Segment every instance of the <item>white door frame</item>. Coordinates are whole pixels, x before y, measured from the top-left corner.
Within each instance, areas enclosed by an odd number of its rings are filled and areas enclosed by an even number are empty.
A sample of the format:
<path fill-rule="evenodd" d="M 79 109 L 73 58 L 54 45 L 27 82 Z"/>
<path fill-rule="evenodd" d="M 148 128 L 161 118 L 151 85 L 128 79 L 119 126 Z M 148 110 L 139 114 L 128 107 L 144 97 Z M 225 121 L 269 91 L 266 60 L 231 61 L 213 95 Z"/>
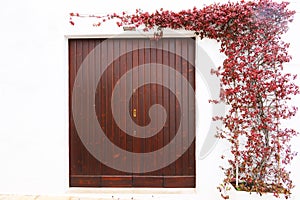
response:
<path fill-rule="evenodd" d="M 66 175 L 66 193 L 72 195 L 97 196 L 101 193 L 101 197 L 106 197 L 111 199 L 113 195 L 115 199 L 130 198 L 128 197 L 146 199 L 153 196 L 168 197 L 174 196 L 174 198 L 178 198 L 178 194 L 182 195 L 182 199 L 188 198 L 189 199 L 198 199 L 201 192 L 200 184 L 201 176 L 201 166 L 199 165 L 201 145 L 203 145 L 203 141 L 197 137 L 195 146 L 196 166 L 196 188 L 95 188 L 69 187 L 69 131 L 68 129 L 66 144 L 67 151 L 66 160 L 68 161 L 65 169 Z M 181 30 L 168 30 L 164 30 L 163 37 L 170 38 L 175 37 L 177 38 L 196 37 L 195 42 L 195 60 L 196 74 L 195 78 L 196 90 L 195 92 L 196 96 L 196 105 L 197 105 L 203 108 L 208 106 L 202 104 L 206 104 L 209 98 L 209 92 L 207 89 L 207 83 L 203 78 L 203 73 L 199 73 L 197 69 L 200 65 L 200 51 L 204 50 L 199 46 L 200 38 L 195 36 L 194 32 Z M 153 31 L 146 32 L 140 31 L 121 32 L 120 34 L 110 32 L 88 33 L 70 31 L 72 32 L 65 35 L 65 43 L 67 55 L 66 58 L 66 68 L 68 71 L 68 58 L 69 54 L 68 49 L 68 39 L 101 38 L 152 38 L 154 33 Z M 195 119 L 196 126 L 195 135 L 203 135 L 203 131 L 207 131 L 208 127 L 203 128 L 202 125 L 206 123 L 201 123 L 201 129 L 199 125 L 199 120 L 208 122 L 211 117 L 210 108 L 207 108 L 205 120 L 201 115 L 196 114 Z M 69 99 L 69 90 L 67 96 Z"/>

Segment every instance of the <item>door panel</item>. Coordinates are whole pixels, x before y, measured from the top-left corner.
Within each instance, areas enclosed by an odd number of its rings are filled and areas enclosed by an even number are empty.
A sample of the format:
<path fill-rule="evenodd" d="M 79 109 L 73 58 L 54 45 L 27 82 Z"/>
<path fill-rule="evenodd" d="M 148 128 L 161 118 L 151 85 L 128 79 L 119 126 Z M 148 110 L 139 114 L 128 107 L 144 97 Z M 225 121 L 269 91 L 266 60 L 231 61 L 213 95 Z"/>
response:
<path fill-rule="evenodd" d="M 70 96 L 69 101 L 70 109 L 69 118 L 70 186 L 75 187 L 195 187 L 195 141 L 189 147 L 186 138 L 191 137 L 189 133 L 195 134 L 195 96 L 178 78 L 173 70 L 163 70 L 157 66 L 162 64 L 176 70 L 188 81 L 195 90 L 195 72 L 194 67 L 195 53 L 194 40 L 189 38 L 167 38 L 158 40 L 140 39 L 110 39 L 105 41 L 101 39 L 69 39 L 69 80 Z M 176 145 L 168 145 L 169 153 L 179 155 L 183 149 L 187 149 L 177 160 L 165 167 L 151 172 L 142 173 L 147 167 L 147 161 L 142 157 L 135 161 L 140 165 L 132 172 L 124 172 L 111 168 L 109 164 L 101 162 L 92 155 L 85 146 L 78 135 L 72 112 L 72 104 L 76 105 L 80 109 L 87 109 L 83 102 L 95 100 L 95 111 L 98 122 L 106 136 L 115 146 L 111 148 L 102 140 L 97 140 L 95 124 L 88 116 L 80 116 L 80 122 L 88 124 L 88 131 L 84 133 L 88 143 L 99 152 L 109 151 L 113 153 L 113 159 L 119 157 L 118 148 L 135 153 L 147 153 L 162 149 L 172 141 L 178 131 L 182 133 L 182 137 L 176 139 Z M 140 126 L 147 126 L 151 121 L 149 115 L 150 107 L 158 103 L 166 109 L 167 117 L 166 122 L 158 133 L 148 138 L 141 138 L 133 136 L 138 132 L 132 126 L 130 120 Z M 94 97 L 96 99 L 90 99 L 93 89 L 82 89 L 82 95 L 72 98 L 74 86 L 79 90 L 83 87 L 79 84 L 75 85 L 76 80 L 89 82 L 95 81 L 99 78 L 95 75 L 103 72 L 98 83 Z M 121 116 L 122 107 L 114 110 L 117 115 L 113 116 L 111 104 L 113 91 L 115 99 L 120 105 L 126 102 L 126 93 L 131 94 L 128 107 L 131 119 Z M 90 71 L 89 75 L 80 75 L 79 70 L 84 60 L 88 55 L 93 57 L 87 64 Z M 189 110 L 188 123 L 181 124 L 182 116 L 180 102 L 188 102 L 185 109 Z M 154 166 L 158 166 L 159 158 L 167 159 L 171 157 L 163 152 L 156 154 L 152 162 Z M 170 89 L 159 84 L 153 84 L 158 80 L 162 80 L 175 88 L 175 95 Z M 120 91 L 114 91 L 115 87 L 125 75 L 125 84 L 120 84 Z M 132 158 L 124 156 L 120 165 L 132 162 Z M 144 83 L 150 82 L 134 90 L 131 83 Z M 155 127 L 144 130 L 144 134 L 150 134 L 155 131 Z M 117 125 L 116 121 L 132 133 L 128 134 Z M 114 61 L 105 68 L 105 59 Z M 177 99 L 176 93 L 182 94 L 181 99 Z M 134 74 L 127 73 L 134 70 L 138 71 Z M 152 119 L 158 124 L 159 118 Z M 149 64 L 151 67 L 138 67 Z M 125 54 L 119 55 L 125 50 Z M 154 116 L 158 114 L 155 110 Z M 184 58 L 188 58 L 189 62 Z"/>

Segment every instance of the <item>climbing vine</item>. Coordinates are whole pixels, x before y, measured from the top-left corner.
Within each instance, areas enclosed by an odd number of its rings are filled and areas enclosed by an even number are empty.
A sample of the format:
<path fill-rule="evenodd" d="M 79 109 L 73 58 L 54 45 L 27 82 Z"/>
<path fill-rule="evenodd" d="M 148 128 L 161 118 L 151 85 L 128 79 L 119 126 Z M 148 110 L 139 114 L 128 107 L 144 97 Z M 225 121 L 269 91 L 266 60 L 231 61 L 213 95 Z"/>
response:
<path fill-rule="evenodd" d="M 229 184 L 234 183 L 236 189 L 259 193 L 272 192 L 277 197 L 282 193 L 288 198 L 294 186 L 290 177 L 290 172 L 285 168 L 296 154 L 292 151 L 289 143 L 292 137 L 299 134 L 294 129 L 282 127 L 282 121 L 296 115 L 297 107 L 289 106 L 288 102 L 292 96 L 299 94 L 299 87 L 293 83 L 297 76 L 283 72 L 284 64 L 290 61 L 291 57 L 287 51 L 289 44 L 281 40 L 281 36 L 288 31 L 288 25 L 293 19 L 294 11 L 287 10 L 288 2 L 277 3 L 270 0 L 257 0 L 222 4 L 216 3 L 200 9 L 194 8 L 177 12 L 161 9 L 153 13 L 144 12 L 137 9 L 134 14 L 123 13 L 119 14 L 114 13 L 103 16 L 88 15 L 99 21 L 94 25 L 99 26 L 106 21 L 114 19 L 118 26 L 143 27 L 144 31 L 155 28 L 159 31 L 155 36 L 160 38 L 164 28 L 181 29 L 192 31 L 201 38 L 209 38 L 217 40 L 221 45 L 220 52 L 224 53 L 227 57 L 224 61 L 222 66 L 211 72 L 220 78 L 220 98 L 209 101 L 213 103 L 226 103 L 230 108 L 225 116 L 215 116 L 212 120 L 221 120 L 223 125 L 216 134 L 219 138 L 225 139 L 229 142 L 232 156 L 228 158 L 228 165 L 222 167 L 226 176 L 219 188 L 224 199 L 229 197 L 224 193 Z M 70 13 L 70 23 L 74 26 L 74 17 L 85 17 L 77 13 Z"/>

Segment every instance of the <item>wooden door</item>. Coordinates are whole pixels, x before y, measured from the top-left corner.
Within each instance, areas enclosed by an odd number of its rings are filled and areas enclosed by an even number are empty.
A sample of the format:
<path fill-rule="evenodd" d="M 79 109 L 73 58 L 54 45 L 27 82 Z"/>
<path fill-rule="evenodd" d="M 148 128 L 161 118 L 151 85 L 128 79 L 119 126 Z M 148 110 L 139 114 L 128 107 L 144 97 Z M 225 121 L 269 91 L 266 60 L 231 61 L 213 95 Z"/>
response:
<path fill-rule="evenodd" d="M 165 38 L 157 41 L 148 39 L 69 39 L 69 102 L 70 106 L 69 119 L 69 161 L 70 187 L 195 187 L 195 104 L 194 95 L 190 94 L 184 84 L 176 78 L 177 74 L 171 71 L 167 73 L 160 68 L 155 63 L 170 67 L 178 72 L 187 80 L 194 90 L 195 86 L 195 72 L 194 68 L 195 52 L 195 43 L 193 38 Z M 132 172 L 117 170 L 106 163 L 99 161 L 86 147 L 80 139 L 74 119 L 74 104 L 80 109 L 85 109 L 84 101 L 89 97 L 85 95 L 91 91 L 82 89 L 81 94 L 75 98 L 73 94 L 74 89 L 80 89 L 81 85 L 75 83 L 76 78 L 80 82 L 98 79 L 94 74 L 101 73 L 94 96 L 95 110 L 98 122 L 106 136 L 114 145 L 126 151 L 136 153 L 144 153 L 156 151 L 169 144 L 178 132 L 182 133 L 182 138 L 178 139 L 183 141 L 184 137 L 189 137 L 193 136 L 191 145 L 186 148 L 184 142 L 171 145 L 169 154 L 175 154 L 185 148 L 187 149 L 177 160 L 162 168 L 151 171 L 143 172 L 150 160 L 135 160 L 139 166 Z M 131 119 L 141 127 L 146 126 L 150 123 L 149 110 L 152 105 L 159 104 L 163 106 L 167 115 L 166 121 L 157 134 L 147 138 L 135 137 L 133 127 L 131 131 L 129 120 L 122 116 L 113 117 L 111 103 L 113 90 L 123 76 L 128 72 L 138 67 L 150 63 L 152 67 L 138 68 L 137 73 L 125 78 L 133 83 L 140 83 L 145 81 L 162 79 L 167 83 L 174 86 L 175 93 L 168 88 L 159 84 L 150 83 L 133 90 L 131 83 L 119 86 L 123 92 L 115 94 L 116 100 L 124 104 L 126 92 L 131 94 L 128 107 Z M 86 116 L 80 116 L 80 111 L 77 120 L 84 124 L 88 124 L 88 129 L 85 133 L 89 143 L 100 152 L 112 152 L 111 160 L 121 155 L 113 153 L 116 149 L 107 147 L 103 142 L 96 140 L 95 124 Z M 181 114 L 180 101 L 189 101 L 188 108 L 189 113 L 188 126 L 180 126 Z M 94 56 L 85 65 L 94 66 L 87 69 L 92 70 L 88 76 L 80 75 L 79 70 L 86 57 L 91 54 Z M 120 121 L 133 135 L 128 134 L 117 125 L 116 120 Z M 124 164 L 133 162 L 130 157 L 124 156 L 123 160 Z M 114 60 L 105 68 L 103 64 L 105 59 Z M 178 100 L 176 94 L 182 94 L 182 99 Z M 151 163 L 159 162 L 155 157 Z M 151 133 L 151 128 L 144 131 Z M 167 158 L 171 155 L 160 155 Z M 101 48 L 96 49 L 100 44 Z"/>

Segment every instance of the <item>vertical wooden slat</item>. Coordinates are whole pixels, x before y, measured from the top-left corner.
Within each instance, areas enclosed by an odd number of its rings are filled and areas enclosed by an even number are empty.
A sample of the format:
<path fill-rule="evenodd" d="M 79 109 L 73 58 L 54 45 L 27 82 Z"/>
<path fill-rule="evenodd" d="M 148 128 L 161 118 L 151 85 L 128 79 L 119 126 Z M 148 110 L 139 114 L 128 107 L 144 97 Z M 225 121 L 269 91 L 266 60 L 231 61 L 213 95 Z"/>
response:
<path fill-rule="evenodd" d="M 133 41 L 127 39 L 126 42 L 126 52 L 130 52 L 126 54 L 126 67 L 125 72 L 132 70 L 133 66 L 133 59 L 134 53 L 132 52 L 133 46 Z M 132 75 L 130 76 L 126 76 L 126 80 L 129 84 L 126 85 L 126 92 L 131 93 L 132 93 L 132 98 L 136 100 L 134 91 L 133 93 L 132 84 L 133 79 Z M 127 136 L 129 137 L 126 137 L 127 143 L 126 150 L 130 152 L 134 151 L 133 150 L 133 140 L 131 136 Z M 126 127 L 128 127 L 128 130 L 132 130 L 132 127 L 130 121 L 126 121 Z M 129 112 L 132 111 L 134 104 L 132 100 L 129 103 Z M 128 158 L 126 159 L 130 159 L 132 158 Z M 128 162 L 131 160 L 127 160 Z"/>
<path fill-rule="evenodd" d="M 156 46 L 157 42 L 155 41 L 150 41 L 150 45 L 148 45 L 152 48 L 150 50 L 149 48 L 150 58 L 149 62 L 151 63 L 151 67 L 149 70 L 150 79 L 152 82 L 156 82 L 157 78 L 156 67 L 157 59 L 156 50 Z M 157 88 L 158 88 L 157 84 L 151 84 L 150 86 L 149 84 L 149 89 L 150 105 L 153 105 L 158 103 L 157 100 Z M 152 137 L 152 139 L 148 142 L 146 142 L 149 146 L 147 150 L 147 152 L 150 152 L 155 151 L 158 146 L 157 142 L 157 138 L 159 134 L 159 133 Z M 157 163 L 157 157 L 156 156 L 152 162 L 155 164 L 156 167 Z M 152 172 L 152 175 L 156 175 L 160 173 L 154 172 Z M 151 120 L 156 120 L 156 125 L 158 119 L 153 119 Z M 150 131 L 152 132 L 156 131 L 154 129 Z M 153 122 L 151 121 L 151 123 L 155 123 Z"/>
<path fill-rule="evenodd" d="M 158 40 L 160 41 L 155 41 L 156 45 L 156 49 L 151 50 L 157 54 L 152 56 L 157 58 L 155 59 L 157 60 L 152 60 L 152 62 L 159 64 L 159 65 L 163 63 L 163 54 L 161 48 L 162 50 L 162 40 Z M 163 86 L 154 85 L 153 87 L 153 91 L 152 91 L 156 96 L 155 102 L 164 106 L 165 107 L 166 107 L 166 104 L 164 104 L 163 99 Z M 164 131 L 164 127 L 163 127 L 159 134 L 156 135 L 155 139 L 156 139 L 155 143 L 159 148 L 163 148 L 164 146 L 164 136 L 165 132 Z M 154 70 L 155 74 L 153 74 L 156 78 L 156 80 L 163 80 L 163 77 L 162 70 L 159 70 L 154 66 L 153 72 Z M 161 169 L 155 174 L 161 176 L 163 175 L 163 170 Z M 161 154 L 157 156 L 161 157 L 159 158 L 163 157 L 163 154 Z M 169 116 L 168 115 L 167 118 L 167 122 L 169 118 Z M 154 89 L 156 89 L 156 94 L 154 91 Z M 167 110 L 168 112 L 168 108 L 165 108 Z"/>
<path fill-rule="evenodd" d="M 143 104 L 144 106 L 143 111 L 144 121 L 143 126 L 145 126 L 153 122 L 151 122 L 148 113 L 149 115 L 149 109 L 151 105 L 151 97 L 154 95 L 151 90 L 151 85 L 147 84 L 142 87 L 144 91 L 143 94 Z M 150 40 L 144 40 L 144 47 L 143 45 L 144 51 L 144 59 L 142 67 L 144 68 L 144 77 L 143 82 L 145 83 L 150 82 L 151 78 L 151 70 L 148 65 L 151 61 L 151 51 L 149 47 L 150 47 Z M 145 139 L 141 139 L 145 146 L 144 151 L 145 152 L 152 152 L 154 147 L 153 142 L 153 137 L 152 137 Z M 146 130 L 145 131 L 144 135 L 149 135 L 150 133 L 154 131 L 154 130 L 150 128 Z M 145 169 L 149 160 L 143 160 L 143 165 Z M 154 160 L 150 162 L 155 162 Z"/>
<path fill-rule="evenodd" d="M 105 73 L 104 68 L 105 59 L 107 59 L 108 54 L 109 50 L 108 48 L 107 41 L 103 42 L 102 42 L 101 46 L 100 65 L 100 69 L 102 73 L 101 82 L 100 98 L 101 100 L 101 113 L 102 125 L 104 133 L 109 133 L 109 127 L 110 129 L 109 122 L 109 118 L 107 105 L 109 104 L 108 99 L 109 93 L 108 88 L 109 90 L 109 85 L 107 84 L 111 81 L 108 81 L 108 73 Z M 99 174 L 109 174 L 109 170 L 108 167 L 104 166 L 102 166 L 101 173 Z M 103 151 L 107 151 L 107 146 L 104 142 L 104 140 L 102 140 L 103 147 L 100 149 L 103 149 Z M 104 153 L 104 158 L 107 159 L 106 153 L 105 155 Z"/>
<path fill-rule="evenodd" d="M 172 140 L 175 136 L 177 130 L 176 129 L 176 115 L 177 117 L 176 110 L 176 96 L 169 91 L 169 109 L 170 123 L 169 140 Z M 175 89 L 176 87 L 176 82 L 175 78 L 176 78 L 175 72 L 169 71 L 169 82 L 171 87 L 172 85 Z M 176 59 L 175 55 L 171 53 L 172 54 L 169 53 L 169 67 L 175 68 L 176 66 Z M 175 41 L 171 39 L 169 39 L 169 52 L 174 52 L 176 51 L 176 48 Z M 176 165 L 170 165 L 170 174 L 168 175 L 176 175 Z M 170 153 L 172 154 L 176 154 L 176 146 L 174 145 L 173 144 L 170 148 Z"/>
<path fill-rule="evenodd" d="M 82 158 L 82 163 L 83 161 L 82 168 L 82 174 L 88 174 L 88 159 L 87 152 L 86 152 L 83 147 L 81 150 Z M 83 62 L 88 53 L 88 42 L 89 41 L 85 40 L 84 41 L 82 44 L 82 57 L 80 65 L 85 63 Z M 80 102 L 86 102 L 88 97 L 88 91 L 85 89 L 87 88 L 83 88 Z M 85 68 L 84 72 L 81 78 L 81 80 L 82 82 L 88 80 L 89 78 L 87 75 L 89 74 L 85 72 L 87 69 Z M 80 112 L 80 113 L 84 113 L 81 115 L 84 123 L 89 123 L 88 119 L 88 115 L 83 115 L 87 113 L 84 112 Z M 89 132 L 84 132 L 85 135 L 83 136 L 87 138 L 87 141 L 89 141 Z M 85 104 L 81 104 L 81 111 L 85 110 L 86 109 Z M 85 164 L 86 162 L 87 164 Z"/>
<path fill-rule="evenodd" d="M 139 104 L 138 100 L 139 98 L 139 94 L 138 92 L 139 90 L 132 88 L 133 89 L 132 102 L 132 106 L 130 110 L 130 112 L 133 122 L 137 124 L 141 124 L 139 123 L 140 115 L 138 111 L 137 112 L 137 116 L 139 117 L 133 117 L 133 109 L 139 109 Z M 137 50 L 135 50 L 134 52 L 133 50 L 132 61 L 132 69 L 136 66 L 140 65 L 139 64 L 139 62 L 138 58 L 140 54 L 141 53 Z M 141 151 L 138 142 L 133 137 L 132 144 L 133 144 L 132 151 L 136 153 Z M 133 40 L 133 41 L 132 45 L 133 49 L 137 49 L 139 46 L 138 40 Z M 132 84 L 139 81 L 139 77 L 137 76 L 133 76 L 132 79 Z M 132 134 L 133 134 L 138 130 L 132 130 Z M 138 166 L 141 162 L 139 159 L 137 162 Z M 134 162 L 133 164 L 135 164 Z"/>
<path fill-rule="evenodd" d="M 175 64 L 176 68 L 175 68 L 177 72 L 181 73 L 181 56 L 180 58 L 182 46 L 181 45 L 181 39 L 175 39 L 175 53 L 176 51 Z M 181 112 L 181 108 L 179 104 L 175 104 L 176 109 L 175 114 L 176 112 L 175 121 L 175 126 L 179 124 L 182 119 L 181 118 L 182 113 Z M 176 154 L 176 157 L 180 156 L 180 155 L 182 151 L 182 139 L 183 138 L 179 137 L 177 138 L 176 139 L 176 146 L 175 150 Z M 176 94 L 181 94 L 182 96 L 182 90 L 181 77 L 175 76 L 174 74 L 176 89 Z M 175 174 L 178 175 L 182 175 L 182 159 L 178 159 L 176 162 L 175 170 Z M 176 130 L 178 134 L 182 132 L 182 125 L 181 128 Z M 182 102 L 182 98 L 180 99 L 176 99 L 180 102 Z"/>
<path fill-rule="evenodd" d="M 145 101 L 145 92 L 144 87 L 140 87 L 139 89 L 138 87 L 138 102 L 137 113 L 138 123 L 140 126 L 144 126 L 145 124 L 145 114 L 146 112 L 144 103 Z M 143 65 L 145 60 L 144 40 L 140 39 L 138 41 L 138 46 L 139 48 L 138 53 L 139 51 L 138 58 L 138 65 Z M 143 83 L 145 78 L 145 71 L 143 67 L 138 69 L 138 79 L 139 83 Z M 138 153 L 142 153 L 145 152 L 145 141 L 142 139 L 139 140 L 141 141 L 137 143 Z M 139 163 L 140 165 L 138 172 L 142 172 L 145 161 L 144 163 L 143 157 L 140 157 Z M 144 132 L 140 134 L 145 134 L 145 132 Z"/>
<path fill-rule="evenodd" d="M 124 51 L 128 52 L 125 56 L 124 64 L 125 64 L 123 73 L 121 74 L 125 75 L 125 73 L 131 70 L 132 70 L 132 62 L 133 58 L 132 49 L 132 40 L 129 40 L 127 39 L 123 41 L 125 46 L 124 49 Z M 132 85 L 132 75 L 128 76 L 126 76 L 126 85 L 123 99 L 125 100 L 126 96 L 127 93 L 131 93 L 133 96 Z M 131 152 L 133 151 L 133 141 L 131 136 L 126 136 L 128 135 L 125 136 L 126 142 L 126 149 L 124 150 Z M 132 130 L 130 120 L 131 119 L 125 120 L 126 127 L 128 130 Z M 125 162 L 128 163 L 132 162 L 132 157 L 128 156 L 130 157 L 126 157 Z M 128 106 L 130 111 L 131 108 L 132 110 L 132 101 L 130 101 Z M 131 175 L 131 186 L 133 185 L 132 174 L 133 173 L 128 173 L 128 175 Z M 128 133 L 123 133 L 126 134 Z"/>
<path fill-rule="evenodd" d="M 171 112 L 170 105 L 170 96 L 168 88 L 164 87 L 163 90 L 163 104 L 164 104 L 167 111 L 168 118 L 164 126 L 163 133 L 164 131 L 164 136 L 163 142 L 165 147 L 169 142 L 171 137 L 171 131 L 173 131 L 173 127 L 171 127 L 171 123 L 172 119 L 174 122 L 174 116 Z M 168 66 L 172 66 L 170 65 L 175 63 L 170 61 L 172 60 L 171 59 L 167 50 L 162 52 L 163 56 L 163 65 Z M 163 169 L 163 175 L 172 175 L 172 167 L 170 166 L 168 166 Z M 171 83 L 170 78 L 170 74 L 169 72 L 161 74 L 164 77 L 162 77 L 165 81 L 165 82 L 170 84 Z M 170 48 L 169 44 L 169 40 L 166 39 L 162 41 L 163 45 L 162 43 L 164 49 L 168 49 Z M 168 161 L 169 159 L 169 154 L 168 156 L 165 152 L 164 155 L 164 160 Z M 167 149 L 165 150 L 170 151 L 171 151 L 171 148 L 170 147 L 166 147 Z M 174 108 L 173 111 L 174 113 Z"/>
<path fill-rule="evenodd" d="M 126 55 L 122 55 L 120 58 L 119 69 L 119 79 L 126 73 L 127 67 L 127 59 Z M 126 100 L 126 93 L 130 91 L 127 90 L 127 84 L 125 83 L 126 84 L 121 84 L 120 89 L 121 89 L 121 93 L 119 96 L 121 105 L 124 105 Z M 124 131 L 119 130 L 120 135 L 119 138 L 119 145 L 125 150 L 127 150 L 127 140 L 126 133 L 122 132 Z M 127 47 L 126 46 L 126 40 L 122 39 L 121 39 L 119 44 L 120 52 L 125 52 Z M 119 114 L 120 116 L 120 118 L 119 119 L 122 126 L 122 127 L 126 127 L 126 118 Z M 126 157 L 124 157 L 123 156 L 121 165 L 125 165 L 128 161 Z M 120 113 L 125 109 L 126 108 L 120 108 Z"/>
<path fill-rule="evenodd" d="M 89 69 L 91 72 L 91 74 L 95 74 L 95 55 L 93 50 L 94 48 L 94 40 L 88 40 L 87 43 L 87 49 L 88 55 L 92 58 L 88 60 Z M 87 122 L 90 126 L 89 125 L 88 140 L 89 144 L 94 146 L 94 137 L 93 133 L 94 133 L 93 129 L 95 125 L 90 121 L 92 121 L 90 117 L 91 116 L 87 116 Z M 89 154 L 88 153 L 87 160 L 87 165 L 90 167 L 87 167 L 87 174 L 95 174 L 95 170 L 94 172 L 95 167 L 94 162 L 93 164 L 94 158 Z M 89 80 L 88 83 L 89 86 L 87 90 L 87 97 L 85 98 L 90 98 L 91 94 L 92 94 L 91 87 L 91 83 L 94 82 L 94 76 L 92 76 L 88 75 L 87 77 L 86 75 L 86 80 Z M 95 95 L 94 93 L 93 97 Z"/>
<path fill-rule="evenodd" d="M 99 124 L 103 131 L 105 132 L 104 127 L 105 129 L 105 117 L 104 119 L 103 114 L 105 107 L 103 106 L 99 106 L 99 110 L 97 106 L 105 103 L 103 99 L 102 98 L 102 93 L 103 81 L 101 78 L 98 83 L 98 85 L 95 96 L 95 107 L 97 112 L 97 116 Z M 95 50 L 95 65 L 94 67 L 95 71 L 95 75 L 93 76 L 94 80 L 98 80 L 97 74 L 100 74 L 102 69 L 101 64 L 101 54 L 102 54 L 101 50 L 100 45 L 102 41 L 98 39 L 99 40 L 95 40 L 94 46 Z M 98 160 L 94 159 L 94 167 L 93 174 L 102 174 L 103 168 L 101 162 L 98 162 Z M 100 141 L 94 141 L 95 145 L 94 147 L 99 154 L 105 150 L 103 147 L 103 140 L 98 140 Z M 93 130 L 94 134 L 98 134 L 94 131 L 96 130 L 95 126 Z"/>
<path fill-rule="evenodd" d="M 188 67 L 189 67 L 187 62 L 188 46 L 188 39 L 182 39 L 181 55 L 182 55 L 181 63 L 181 67 L 182 71 L 181 72 L 182 76 L 188 81 Z M 183 135 L 182 142 L 182 148 L 184 149 L 188 149 L 188 142 L 187 144 L 188 138 L 188 119 L 189 121 L 188 114 L 185 116 L 181 116 L 183 117 L 182 122 L 183 120 L 182 127 L 182 131 Z M 188 101 L 189 103 L 188 86 L 183 86 L 183 82 L 181 82 L 181 86 L 182 92 L 181 90 L 182 98 L 182 109 L 184 109 L 188 111 L 189 105 Z M 188 175 L 189 154 L 184 154 L 182 157 L 182 175 Z"/>
<path fill-rule="evenodd" d="M 115 85 L 120 78 L 120 56 L 119 52 L 120 48 L 120 40 L 113 39 L 113 55 L 115 59 L 114 58 L 113 67 L 113 79 L 112 92 L 110 93 L 111 95 L 113 91 L 114 93 L 115 97 L 119 102 L 120 100 L 120 91 L 115 91 L 114 89 Z M 116 115 L 112 115 L 112 127 L 113 125 L 112 132 L 112 140 L 116 147 L 117 146 L 118 146 L 120 142 L 120 130 L 117 124 L 116 125 L 116 121 L 120 121 L 120 111 L 119 109 L 115 109 L 115 111 Z M 114 150 L 113 157 L 114 160 L 115 160 L 119 159 L 120 155 L 116 150 Z M 116 174 L 122 174 L 122 173 L 118 171 L 114 173 Z M 117 165 L 117 161 L 114 161 L 114 166 L 116 163 Z M 112 99 L 110 97 L 110 102 L 108 103 L 111 103 Z M 110 107 L 112 106 L 110 105 L 109 105 Z"/>
<path fill-rule="evenodd" d="M 107 113 L 106 111 L 107 118 L 107 122 L 106 120 L 107 126 L 107 130 L 106 134 L 108 138 L 112 140 L 114 138 L 114 134 L 113 130 L 114 130 L 113 122 L 113 118 L 111 110 L 111 96 L 113 88 L 113 66 L 115 65 L 111 64 L 113 65 L 108 66 L 107 71 L 106 88 L 107 86 L 106 99 L 106 105 Z M 113 40 L 107 40 L 107 56 L 108 60 L 112 60 L 113 58 Z M 107 168 L 107 174 L 111 175 L 112 173 L 113 175 L 113 170 L 109 168 Z M 108 151 L 112 151 L 113 156 L 114 154 L 114 148 L 110 149 L 105 149 Z M 107 158 L 111 160 L 113 159 L 111 158 Z"/>
<path fill-rule="evenodd" d="M 195 42 L 191 40 L 189 40 L 188 49 L 188 60 L 192 62 L 192 63 L 189 64 L 189 68 L 188 75 L 190 84 L 193 86 L 195 92 L 196 88 L 195 81 Z M 189 105 L 189 124 L 188 128 L 189 132 L 191 132 L 195 134 L 195 116 L 196 112 L 195 107 L 195 97 L 194 95 L 189 93 L 189 98 L 192 98 Z M 189 174 L 192 175 L 192 174 L 195 175 L 196 166 L 195 165 L 195 140 L 197 139 L 195 136 L 195 139 L 188 151 L 189 157 Z"/>
<path fill-rule="evenodd" d="M 72 105 L 72 103 L 77 103 L 75 101 L 73 102 L 71 96 L 72 98 L 72 88 L 74 87 L 74 83 L 76 74 L 76 41 L 72 40 L 69 40 L 69 69 L 70 67 L 69 74 L 69 86 L 70 90 L 69 105 Z M 70 174 L 74 174 L 76 171 L 76 166 L 77 168 L 76 161 L 74 162 L 75 157 L 78 153 L 76 155 L 76 150 L 74 147 L 76 146 L 76 142 L 71 131 L 77 130 L 76 129 L 73 120 L 72 112 L 69 112 L 69 130 L 70 128 L 69 137 L 69 145 L 70 149 L 69 154 L 69 172 Z"/>
<path fill-rule="evenodd" d="M 76 71 L 78 71 L 83 60 L 83 41 L 77 41 L 76 50 Z M 84 148 L 80 145 L 80 141 L 77 135 L 78 142 L 78 146 L 81 148 L 78 148 L 79 154 L 78 161 L 79 165 L 78 165 L 79 167 L 77 172 L 78 174 L 82 174 L 83 172 L 83 157 L 82 148 Z M 82 97 L 80 97 L 80 99 L 78 99 L 77 105 L 80 105 L 76 107 L 81 111 L 82 107 L 80 102 L 82 101 Z M 81 86 L 80 85 L 76 85 L 76 88 L 77 86 L 80 90 Z M 82 77 L 76 77 L 80 80 L 82 80 Z"/>

